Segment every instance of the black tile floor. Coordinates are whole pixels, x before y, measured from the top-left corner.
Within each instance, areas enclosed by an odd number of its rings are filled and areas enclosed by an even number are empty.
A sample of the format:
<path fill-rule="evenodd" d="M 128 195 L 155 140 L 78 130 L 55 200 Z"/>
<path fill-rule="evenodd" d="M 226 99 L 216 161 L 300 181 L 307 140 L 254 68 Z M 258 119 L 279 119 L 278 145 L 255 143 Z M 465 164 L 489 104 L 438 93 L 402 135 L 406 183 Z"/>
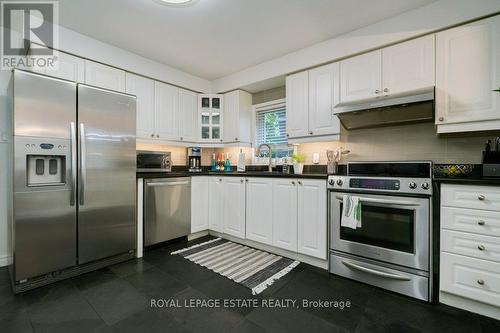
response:
<path fill-rule="evenodd" d="M 431 305 L 329 274 L 325 271 L 305 264 L 300 265 L 258 296 L 252 296 L 248 289 L 178 256 L 170 255 L 171 251 L 191 245 L 184 241 L 180 241 L 147 252 L 142 260 L 134 260 L 14 296 L 10 288 L 7 269 L 0 268 L 0 332 L 209 332 L 312 332 L 468 332 L 500 332 L 500 322 L 443 305 Z M 286 300 L 290 299 L 302 304 L 302 300 L 327 300 L 350 301 L 352 307 L 341 309 L 291 307 L 275 308 L 252 307 L 220 308 L 198 308 L 174 307 L 152 308 L 150 304 L 152 299 L 173 299 L 183 305 L 185 301 L 222 299 L 243 300 L 258 299 L 259 304 L 268 299 Z"/>

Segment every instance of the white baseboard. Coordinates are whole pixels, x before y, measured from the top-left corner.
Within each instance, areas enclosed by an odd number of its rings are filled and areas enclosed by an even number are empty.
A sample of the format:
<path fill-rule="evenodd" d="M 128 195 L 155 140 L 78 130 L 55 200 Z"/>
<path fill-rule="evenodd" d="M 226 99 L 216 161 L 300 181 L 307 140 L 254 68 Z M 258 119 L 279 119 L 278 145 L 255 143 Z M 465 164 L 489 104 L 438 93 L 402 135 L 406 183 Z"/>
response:
<path fill-rule="evenodd" d="M 4 256 L 0 256 L 0 267 L 2 267 L 10 265 L 12 262 L 12 256 L 8 255 L 2 255 Z"/>
<path fill-rule="evenodd" d="M 206 229 L 205 231 L 201 231 L 199 232 L 193 233 L 187 236 L 188 237 L 188 241 L 191 241 L 209 235 L 209 233 Z"/>
<path fill-rule="evenodd" d="M 439 296 L 439 301 L 444 304 L 479 314 L 485 316 L 500 320 L 500 308 L 495 306 L 479 302 L 466 298 L 447 293 L 447 292 L 440 291 Z"/>

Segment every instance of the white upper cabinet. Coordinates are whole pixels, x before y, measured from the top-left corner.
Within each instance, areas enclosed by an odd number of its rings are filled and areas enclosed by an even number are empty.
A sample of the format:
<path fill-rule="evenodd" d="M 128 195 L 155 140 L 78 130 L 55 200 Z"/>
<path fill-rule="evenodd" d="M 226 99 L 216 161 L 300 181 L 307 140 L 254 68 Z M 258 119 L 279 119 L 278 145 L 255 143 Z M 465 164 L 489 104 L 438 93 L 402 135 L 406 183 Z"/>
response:
<path fill-rule="evenodd" d="M 201 142 L 220 143 L 223 141 L 222 134 L 223 136 L 223 95 L 217 94 L 202 94 L 198 95 L 199 121 L 199 138 Z"/>
<path fill-rule="evenodd" d="M 298 73 L 287 76 L 286 81 L 286 100 L 287 134 L 290 138 L 307 136 L 309 134 L 308 125 L 309 92 L 308 71 Z"/>
<path fill-rule="evenodd" d="M 378 50 L 340 61 L 340 103 L 346 103 L 370 99 L 382 96 L 381 95 L 382 89 L 382 50 Z"/>
<path fill-rule="evenodd" d="M 155 124 L 154 91 L 154 81 L 150 79 L 129 73 L 126 73 L 126 92 L 137 97 L 136 110 L 136 119 L 137 137 L 139 138 L 150 139 L 155 137 Z"/>
<path fill-rule="evenodd" d="M 53 70 L 47 69 L 42 70 L 43 73 L 52 76 L 63 79 L 80 83 L 85 83 L 85 60 L 81 58 L 59 51 L 58 56 L 58 68 Z"/>
<path fill-rule="evenodd" d="M 240 177 L 224 177 L 223 180 L 224 202 L 223 207 L 223 217 L 224 233 L 243 239 L 245 238 L 245 179 Z"/>
<path fill-rule="evenodd" d="M 223 218 L 224 200 L 223 189 L 224 191 L 223 178 L 221 177 L 209 177 L 209 194 L 208 198 L 209 206 L 208 219 L 209 225 L 209 229 L 215 231 L 222 233 L 224 229 Z"/>
<path fill-rule="evenodd" d="M 340 84 L 340 67 L 339 63 L 334 63 L 328 65 L 316 68 L 309 71 L 309 114 L 308 118 L 309 128 L 309 135 L 330 135 L 340 133 L 340 122 L 337 116 L 333 115 L 333 108 L 340 102 Z"/>
<path fill-rule="evenodd" d="M 125 71 L 88 60 L 85 60 L 85 83 L 94 86 L 112 90 L 121 92 L 125 92 L 126 80 L 125 75 Z"/>
<path fill-rule="evenodd" d="M 322 259 L 327 259 L 327 200 L 326 181 L 322 180 L 314 180 L 304 179 L 298 181 L 298 207 L 297 211 L 298 219 L 298 252 L 304 254 Z"/>
<path fill-rule="evenodd" d="M 206 230 L 208 230 L 209 226 L 209 177 L 199 177 L 191 177 L 191 233 L 194 233 Z"/>
<path fill-rule="evenodd" d="M 500 15 L 440 32 L 436 36 L 436 121 L 438 133 L 489 130 L 500 130 L 500 93 L 491 91 L 500 87 Z"/>
<path fill-rule="evenodd" d="M 252 95 L 242 90 L 236 90 L 231 92 L 224 94 L 224 106 L 223 129 L 224 127 L 223 136 L 223 141 L 226 143 L 232 143 L 236 142 L 249 143 L 251 142 L 251 126 L 252 104 Z"/>
<path fill-rule="evenodd" d="M 198 127 L 198 95 L 194 92 L 187 90 L 183 89 L 179 89 L 179 140 L 187 142 L 193 142 L 197 141 Z"/>
<path fill-rule="evenodd" d="M 412 40 L 382 49 L 382 93 L 385 95 L 395 95 L 411 91 L 416 91 L 434 87 L 435 83 L 435 42 L 434 35 L 430 35 Z"/>
<path fill-rule="evenodd" d="M 273 225 L 272 221 L 273 211 L 273 182 L 272 178 L 248 178 L 248 182 L 246 184 L 246 238 L 258 242 L 270 245 L 273 245 Z"/>
<path fill-rule="evenodd" d="M 297 180 L 293 179 L 273 179 L 273 212 L 272 216 L 273 228 L 273 245 L 280 248 L 295 252 L 297 252 Z"/>
<path fill-rule="evenodd" d="M 179 106 L 179 88 L 161 82 L 155 81 L 155 103 L 156 125 L 156 138 L 162 140 L 178 140 L 179 128 L 178 124 Z"/>

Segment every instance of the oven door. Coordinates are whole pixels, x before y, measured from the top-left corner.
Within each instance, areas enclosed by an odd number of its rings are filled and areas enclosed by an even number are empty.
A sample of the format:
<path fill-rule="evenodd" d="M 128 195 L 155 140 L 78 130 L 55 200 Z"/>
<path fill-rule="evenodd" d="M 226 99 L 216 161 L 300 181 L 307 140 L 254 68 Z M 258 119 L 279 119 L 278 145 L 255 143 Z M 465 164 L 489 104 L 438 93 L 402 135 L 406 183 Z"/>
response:
<path fill-rule="evenodd" d="M 429 236 L 430 214 L 430 200 L 426 198 L 403 197 L 386 195 L 343 193 L 330 191 L 330 204 L 331 242 L 330 247 L 335 250 L 368 258 L 425 271 L 429 271 Z M 341 223 L 344 194 L 359 196 L 362 206 L 362 227 L 355 229 L 341 227 Z"/>

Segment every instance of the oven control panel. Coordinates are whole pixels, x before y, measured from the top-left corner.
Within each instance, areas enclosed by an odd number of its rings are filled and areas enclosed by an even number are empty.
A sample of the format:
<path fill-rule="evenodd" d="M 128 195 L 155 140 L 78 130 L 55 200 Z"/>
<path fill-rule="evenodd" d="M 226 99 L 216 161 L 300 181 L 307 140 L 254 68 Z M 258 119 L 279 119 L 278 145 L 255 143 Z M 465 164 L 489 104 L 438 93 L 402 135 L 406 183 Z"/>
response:
<path fill-rule="evenodd" d="M 354 189 L 364 189 L 385 190 L 398 191 L 400 188 L 400 180 L 383 179 L 361 178 L 351 178 L 349 181 L 349 188 Z"/>
<path fill-rule="evenodd" d="M 359 177 L 337 176 L 329 176 L 328 181 L 328 188 L 331 190 L 355 190 L 373 192 L 385 192 L 432 195 L 432 190 L 431 179 L 425 178 L 393 178 Z"/>

